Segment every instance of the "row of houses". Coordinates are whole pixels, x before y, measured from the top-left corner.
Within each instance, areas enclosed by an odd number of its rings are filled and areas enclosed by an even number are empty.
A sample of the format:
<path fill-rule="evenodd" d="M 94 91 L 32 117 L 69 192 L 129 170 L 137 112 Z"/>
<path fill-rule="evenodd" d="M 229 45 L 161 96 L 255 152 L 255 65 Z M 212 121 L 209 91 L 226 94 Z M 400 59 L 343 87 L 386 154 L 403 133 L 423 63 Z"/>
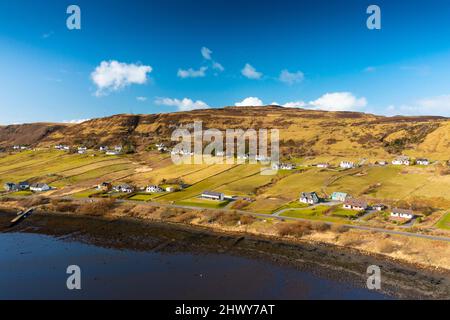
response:
<path fill-rule="evenodd" d="M 103 182 L 97 186 L 97 190 L 105 192 L 114 191 L 114 192 L 127 193 L 132 193 L 136 191 L 136 187 L 133 186 L 125 183 L 117 185 L 113 185 L 112 183 L 108 182 Z M 169 186 L 161 187 L 157 185 L 150 185 L 140 190 L 144 190 L 147 193 L 155 193 L 170 192 L 174 192 L 178 189 L 174 186 Z"/>
<path fill-rule="evenodd" d="M 43 192 L 51 190 L 52 188 L 48 185 L 44 183 L 36 183 L 30 184 L 27 182 L 22 182 L 16 183 L 8 182 L 4 184 L 4 189 L 9 192 L 24 191 L 29 190 L 35 192 Z"/>
<path fill-rule="evenodd" d="M 118 155 L 122 153 L 122 146 L 116 146 L 110 149 L 110 148 L 106 146 L 102 146 L 98 148 L 100 152 L 105 152 L 106 155 Z M 69 151 L 73 148 L 67 145 L 60 144 L 53 147 L 57 150 L 65 151 Z M 80 154 L 84 154 L 88 151 L 87 147 L 83 146 L 79 146 L 78 148 L 77 146 L 77 153 Z"/>
<path fill-rule="evenodd" d="M 333 192 L 330 197 L 331 200 L 341 202 L 343 203 L 343 208 L 345 209 L 359 211 L 365 211 L 369 209 L 380 211 L 386 210 L 387 206 L 383 204 L 374 204 L 370 206 L 365 200 L 351 198 L 347 193 L 341 192 Z M 393 208 L 390 213 L 390 216 L 394 218 L 406 219 L 408 220 L 412 219 L 416 216 L 413 211 L 409 209 Z M 320 197 L 318 196 L 316 192 L 302 192 L 300 195 L 300 202 L 311 205 L 315 205 L 321 201 Z"/>
<path fill-rule="evenodd" d="M 394 165 L 403 165 L 407 166 L 415 164 L 420 165 L 428 166 L 431 162 L 426 158 L 417 158 L 414 162 L 410 157 L 406 156 L 400 156 L 396 158 L 390 162 Z M 340 168 L 347 169 L 358 167 L 358 165 L 351 161 L 341 161 L 339 165 Z M 327 163 L 319 163 L 315 165 L 315 166 L 319 168 L 329 168 L 331 164 Z M 385 166 L 388 165 L 388 161 L 382 160 L 375 162 L 375 165 Z"/>

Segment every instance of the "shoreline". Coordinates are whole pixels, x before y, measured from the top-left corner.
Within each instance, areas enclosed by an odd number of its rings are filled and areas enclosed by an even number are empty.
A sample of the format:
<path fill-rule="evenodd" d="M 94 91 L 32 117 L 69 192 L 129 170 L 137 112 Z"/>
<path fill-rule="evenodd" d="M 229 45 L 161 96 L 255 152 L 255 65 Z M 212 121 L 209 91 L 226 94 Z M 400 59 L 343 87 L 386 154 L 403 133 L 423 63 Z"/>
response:
<path fill-rule="evenodd" d="M 382 270 L 382 293 L 397 298 L 428 299 L 448 299 L 450 295 L 450 274 L 446 272 L 426 269 L 378 254 L 365 253 L 357 249 L 342 247 L 326 243 L 320 243 L 304 240 L 292 240 L 273 236 L 223 230 L 183 223 L 176 223 L 129 217 L 96 217 L 67 213 L 44 213 L 39 211 L 11 230 L 1 228 L 0 232 L 17 232 L 46 234 L 65 241 L 79 241 L 94 245 L 120 249 L 144 251 L 181 252 L 232 254 L 257 259 L 262 259 L 301 270 L 315 273 L 363 288 L 367 279 L 366 269 L 370 265 L 379 265 Z M 3 212 L 0 215 L 0 225 L 4 226 L 6 221 L 15 214 Z"/>

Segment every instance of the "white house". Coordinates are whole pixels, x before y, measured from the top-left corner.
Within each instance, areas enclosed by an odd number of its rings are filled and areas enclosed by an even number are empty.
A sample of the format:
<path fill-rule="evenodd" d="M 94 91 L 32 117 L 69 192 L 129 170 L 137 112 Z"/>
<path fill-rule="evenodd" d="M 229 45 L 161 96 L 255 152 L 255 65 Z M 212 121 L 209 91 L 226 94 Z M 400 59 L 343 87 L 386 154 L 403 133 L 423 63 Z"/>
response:
<path fill-rule="evenodd" d="M 385 209 L 387 207 L 383 204 L 374 204 L 373 206 L 372 204 L 372 209 L 374 210 L 381 211 Z"/>
<path fill-rule="evenodd" d="M 413 211 L 408 209 L 394 208 L 391 212 L 391 217 L 398 218 L 402 219 L 409 220 L 413 219 L 414 217 L 415 216 Z"/>
<path fill-rule="evenodd" d="M 225 196 L 224 193 L 221 193 L 209 191 L 204 191 L 201 195 L 201 197 L 206 199 L 215 200 L 223 201 Z"/>
<path fill-rule="evenodd" d="M 340 167 L 346 169 L 350 169 L 355 167 L 355 164 L 353 162 L 347 161 L 343 161 L 340 163 Z"/>
<path fill-rule="evenodd" d="M 319 203 L 319 198 L 316 193 L 317 192 L 302 192 L 300 196 L 300 202 L 313 205 L 314 204 Z"/>
<path fill-rule="evenodd" d="M 99 149 L 99 151 L 104 152 L 106 152 L 108 149 L 108 147 L 104 146 L 100 146 Z"/>
<path fill-rule="evenodd" d="M 346 209 L 354 210 L 359 211 L 363 211 L 367 209 L 368 207 L 368 205 L 366 201 L 355 199 L 347 199 L 344 203 L 343 208 Z"/>
<path fill-rule="evenodd" d="M 294 164 L 286 163 L 275 163 L 273 164 L 272 165 L 272 169 L 275 170 L 293 170 L 295 169 L 295 165 Z"/>
<path fill-rule="evenodd" d="M 377 164 L 381 166 L 385 166 L 389 163 L 387 161 L 381 160 L 383 161 L 378 161 Z"/>
<path fill-rule="evenodd" d="M 331 195 L 331 200 L 336 201 L 344 202 L 348 197 L 348 194 L 343 192 L 333 192 Z"/>
<path fill-rule="evenodd" d="M 149 193 L 158 193 L 165 192 L 163 191 L 165 190 L 160 187 L 156 185 L 150 185 L 146 187 L 146 192 Z"/>
<path fill-rule="evenodd" d="M 78 147 L 78 154 L 85 154 L 87 150 L 87 148 L 85 147 Z"/>
<path fill-rule="evenodd" d="M 51 187 L 44 183 L 35 183 L 30 186 L 30 190 L 36 192 L 43 192 L 51 190 Z"/>
<path fill-rule="evenodd" d="M 318 166 L 316 167 L 321 168 L 328 168 L 331 166 L 327 163 L 320 163 L 316 165 Z"/>
<path fill-rule="evenodd" d="M 392 162 L 393 165 L 403 165 L 407 166 L 411 165 L 411 161 L 409 157 L 405 156 L 402 156 L 395 158 Z"/>
<path fill-rule="evenodd" d="M 428 159 L 424 158 L 418 158 L 416 161 L 417 164 L 420 165 L 428 166 L 430 163 Z"/>
<path fill-rule="evenodd" d="M 131 186 L 127 184 L 120 184 L 122 185 L 115 186 L 114 185 L 113 190 L 117 192 L 130 193 L 134 192 L 134 187 Z"/>

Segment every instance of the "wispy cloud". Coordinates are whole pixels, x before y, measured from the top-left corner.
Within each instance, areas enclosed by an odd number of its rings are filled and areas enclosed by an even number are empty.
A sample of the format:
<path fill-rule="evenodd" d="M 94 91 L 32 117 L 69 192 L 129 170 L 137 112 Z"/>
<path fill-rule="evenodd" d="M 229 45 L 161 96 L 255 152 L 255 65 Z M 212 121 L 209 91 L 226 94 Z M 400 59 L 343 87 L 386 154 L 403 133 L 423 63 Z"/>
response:
<path fill-rule="evenodd" d="M 181 78 L 194 78 L 205 77 L 206 75 L 207 67 L 201 67 L 200 69 L 196 70 L 190 68 L 186 70 L 182 69 L 179 69 L 177 75 Z"/>
<path fill-rule="evenodd" d="M 289 72 L 286 68 L 285 70 L 282 70 L 279 76 L 279 81 L 280 81 L 289 85 L 292 85 L 296 83 L 302 82 L 304 79 L 304 73 L 300 71 L 293 72 Z"/>
<path fill-rule="evenodd" d="M 180 111 L 188 111 L 202 109 L 209 109 L 210 107 L 209 105 L 204 102 L 200 100 L 195 101 L 189 98 L 180 99 L 166 98 L 157 98 L 155 101 L 156 104 L 166 106 L 177 107 L 179 112 Z"/>
<path fill-rule="evenodd" d="M 42 34 L 41 37 L 43 39 L 47 39 L 54 35 L 54 31 L 49 31 L 49 32 Z"/>
<path fill-rule="evenodd" d="M 147 97 L 142 96 L 138 96 L 137 98 L 136 96 L 136 100 L 140 102 L 144 102 L 147 101 Z"/>
<path fill-rule="evenodd" d="M 385 112 L 389 115 L 429 115 L 450 116 L 450 94 L 420 99 L 412 103 L 408 104 L 398 105 L 391 105 L 386 108 Z"/>
<path fill-rule="evenodd" d="M 204 59 L 209 60 L 213 59 L 212 58 L 211 56 L 212 52 L 209 48 L 205 47 L 202 47 L 201 49 L 201 53 Z"/>
<path fill-rule="evenodd" d="M 253 66 L 248 63 L 247 63 L 241 71 L 242 75 L 250 79 L 262 79 L 260 78 L 264 75 L 260 72 L 256 71 L 256 70 Z"/>
<path fill-rule="evenodd" d="M 91 74 L 91 79 L 97 87 L 96 96 L 108 95 L 111 92 L 116 91 L 133 84 L 145 84 L 147 81 L 147 74 L 152 73 L 152 67 L 144 65 L 123 63 L 113 60 L 109 61 L 102 61 Z"/>

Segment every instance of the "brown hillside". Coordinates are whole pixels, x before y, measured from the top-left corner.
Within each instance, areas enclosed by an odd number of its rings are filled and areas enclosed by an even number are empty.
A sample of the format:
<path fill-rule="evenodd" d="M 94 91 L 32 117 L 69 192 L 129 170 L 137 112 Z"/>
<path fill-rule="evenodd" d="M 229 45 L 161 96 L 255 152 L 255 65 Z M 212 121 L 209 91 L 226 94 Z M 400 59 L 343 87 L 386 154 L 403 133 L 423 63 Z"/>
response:
<path fill-rule="evenodd" d="M 77 125 L 36 124 L 17 126 L 0 127 L 0 146 L 10 146 L 14 144 L 28 144 L 48 146 L 58 143 L 77 145 L 81 144 L 91 147 L 115 144 L 130 144 L 141 150 L 157 142 L 169 142 L 171 134 L 175 128 L 188 125 L 196 121 L 203 121 L 204 128 L 215 128 L 223 130 L 231 128 L 253 129 L 266 128 L 279 128 L 282 150 L 285 156 L 314 156 L 325 155 L 363 157 L 380 157 L 404 153 L 420 156 L 431 156 L 437 159 L 447 159 L 450 154 L 450 119 L 442 117 L 386 117 L 354 112 L 332 112 L 267 106 L 265 107 L 228 107 L 220 109 L 197 110 L 188 112 L 144 115 L 119 115 L 91 120 Z"/>

